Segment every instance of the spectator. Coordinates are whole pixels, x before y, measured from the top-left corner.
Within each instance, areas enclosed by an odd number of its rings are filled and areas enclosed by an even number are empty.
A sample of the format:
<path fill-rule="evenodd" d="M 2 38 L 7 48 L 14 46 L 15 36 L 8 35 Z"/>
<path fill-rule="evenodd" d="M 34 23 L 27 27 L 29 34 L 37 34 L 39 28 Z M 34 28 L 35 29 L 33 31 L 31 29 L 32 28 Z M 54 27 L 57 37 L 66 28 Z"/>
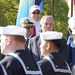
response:
<path fill-rule="evenodd" d="M 31 38 L 30 42 L 29 46 L 30 44 L 30 49 L 32 50 L 33 56 L 36 62 L 40 60 L 42 57 L 41 55 L 40 57 L 40 42 L 41 44 L 40 36 L 36 36 L 32 38 Z M 52 31 L 54 28 L 54 20 L 52 16 L 46 16 L 42 17 L 42 18 L 40 22 L 40 27 L 42 31 L 43 32 L 48 31 Z"/>
<path fill-rule="evenodd" d="M 72 32 L 70 36 L 68 37 L 67 46 L 69 53 L 69 58 L 68 56 L 69 60 L 70 61 L 68 61 L 70 66 L 72 69 L 72 75 L 75 75 L 75 17 L 72 17 L 68 20 L 69 26 Z"/>
<path fill-rule="evenodd" d="M 32 38 L 31 38 L 30 42 L 29 46 L 30 44 L 30 48 L 33 54 L 33 56 L 36 62 L 39 61 L 42 57 L 40 54 L 40 42 L 41 44 L 40 36 L 36 36 Z M 49 31 L 53 31 L 54 29 L 54 20 L 52 16 L 43 16 L 40 22 L 40 27 L 43 33 L 44 32 Z M 66 40 L 63 38 L 62 37 L 63 45 L 62 44 L 61 48 L 59 52 L 66 61 L 68 61 L 68 57 L 67 44 Z"/>
<path fill-rule="evenodd" d="M 62 33 L 60 32 L 50 31 L 48 31 L 40 34 L 41 42 L 40 48 L 41 50 L 41 55 L 45 57 L 37 63 L 41 64 L 40 65 L 42 70 L 43 75 L 71 75 L 71 71 L 69 66 L 67 62 L 65 61 L 64 60 L 61 56 L 59 52 L 60 49 L 62 44 L 62 39 L 61 41 L 62 37 Z"/>
<path fill-rule="evenodd" d="M 40 26 L 40 22 L 41 14 L 40 7 L 37 5 L 33 5 L 30 9 L 30 14 L 29 12 L 30 17 L 36 21 L 35 27 L 36 31 L 35 35 L 36 33 L 36 36 L 40 34 L 41 31 Z"/>
<path fill-rule="evenodd" d="M 27 49 L 28 48 L 25 49 L 26 40 L 25 40 L 24 36 L 26 35 L 26 31 L 25 28 L 21 27 L 12 26 L 8 26 L 6 27 L 2 27 L 0 28 L 1 40 L 1 53 L 7 56 L 0 62 L 5 68 L 8 74 L 9 75 L 33 75 L 31 74 L 39 75 L 37 74 L 41 75 L 41 72 L 38 66 Z"/>

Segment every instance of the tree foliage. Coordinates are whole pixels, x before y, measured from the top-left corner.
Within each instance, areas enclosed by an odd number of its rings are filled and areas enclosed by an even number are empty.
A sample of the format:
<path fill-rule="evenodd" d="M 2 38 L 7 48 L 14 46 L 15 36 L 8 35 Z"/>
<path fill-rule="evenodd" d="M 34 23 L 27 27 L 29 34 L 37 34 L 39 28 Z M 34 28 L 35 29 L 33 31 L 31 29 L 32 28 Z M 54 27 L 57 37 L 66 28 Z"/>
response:
<path fill-rule="evenodd" d="M 19 0 L 0 0 L 0 26 L 4 26 L 12 24 L 15 24 L 16 22 L 18 12 L 19 4 Z M 54 30 L 58 31 L 63 32 L 65 38 L 67 38 L 67 29 L 68 23 L 67 25 L 68 17 L 67 18 L 68 11 L 68 7 L 65 1 L 66 0 L 54 0 L 54 14 L 55 26 Z M 45 15 L 52 15 L 52 0 L 44 0 L 44 10 L 42 16 Z"/>
<path fill-rule="evenodd" d="M 18 10 L 19 1 L 17 0 L 0 0 L 0 26 L 4 26 L 12 24 L 15 24 L 17 16 Z"/>
<path fill-rule="evenodd" d="M 68 19 L 67 13 L 68 15 L 68 7 L 65 1 L 66 0 L 54 0 L 54 14 L 55 26 L 54 30 L 57 31 L 59 31 L 63 33 L 64 35 L 63 34 L 64 38 L 67 38 L 67 33 L 68 35 L 67 31 L 68 33 L 67 29 L 68 25 L 67 23 Z M 44 0 L 44 10 L 43 15 L 52 15 L 52 0 Z"/>

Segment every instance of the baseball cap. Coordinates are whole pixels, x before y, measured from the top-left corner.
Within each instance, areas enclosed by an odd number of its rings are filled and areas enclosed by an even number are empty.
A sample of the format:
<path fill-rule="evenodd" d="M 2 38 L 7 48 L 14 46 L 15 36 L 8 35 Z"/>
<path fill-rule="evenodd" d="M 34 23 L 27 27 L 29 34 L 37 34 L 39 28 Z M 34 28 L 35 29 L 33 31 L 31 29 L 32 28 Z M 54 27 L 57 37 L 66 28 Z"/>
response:
<path fill-rule="evenodd" d="M 40 12 L 40 7 L 37 5 L 33 5 L 30 9 L 30 13 L 34 12 L 35 10 L 39 10 Z"/>

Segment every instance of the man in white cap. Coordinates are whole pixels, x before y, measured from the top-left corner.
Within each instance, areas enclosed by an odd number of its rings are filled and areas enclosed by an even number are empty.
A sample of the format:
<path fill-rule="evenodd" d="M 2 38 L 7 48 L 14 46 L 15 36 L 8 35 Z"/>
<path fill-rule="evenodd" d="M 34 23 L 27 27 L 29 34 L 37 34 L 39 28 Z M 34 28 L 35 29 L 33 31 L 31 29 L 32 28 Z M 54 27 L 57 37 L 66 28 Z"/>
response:
<path fill-rule="evenodd" d="M 61 41 L 62 37 L 62 33 L 60 32 L 50 31 L 48 31 L 40 34 L 41 42 L 40 48 L 41 50 L 41 55 L 45 57 L 37 63 L 41 64 L 40 65 L 42 70 L 43 75 L 71 75 L 71 71 L 69 66 L 67 62 L 65 61 L 64 60 L 61 56 L 59 52 L 60 49 L 62 44 L 62 39 Z"/>
<path fill-rule="evenodd" d="M 75 17 L 71 17 L 68 21 L 69 26 L 71 30 L 71 35 L 68 37 L 67 46 L 69 53 L 69 58 L 68 56 L 69 60 L 68 62 L 69 64 L 72 69 L 72 75 L 75 75 Z"/>
<path fill-rule="evenodd" d="M 25 17 L 21 19 L 20 23 L 21 27 L 25 28 L 26 30 L 26 34 L 25 39 L 26 37 L 26 44 L 28 48 L 29 39 L 30 40 L 33 36 L 33 27 L 34 27 L 36 22 L 35 21 L 35 20 L 29 17 Z"/>
<path fill-rule="evenodd" d="M 29 16 L 35 20 L 36 22 L 35 27 L 36 31 L 35 35 L 36 33 L 36 36 L 40 34 L 41 31 L 40 26 L 40 22 L 41 14 L 40 7 L 37 5 L 33 5 L 30 9 Z"/>
<path fill-rule="evenodd" d="M 12 26 L 9 26 L 5 27 L 0 27 L 1 41 L 1 53 L 7 56 L 0 62 L 4 67 L 7 73 L 7 74 L 6 73 L 5 75 L 6 75 L 8 74 L 8 75 L 32 75 L 32 74 L 36 75 L 40 74 L 41 75 L 41 71 L 38 69 L 38 65 L 37 65 L 32 57 L 32 56 L 29 52 L 29 51 L 25 49 L 25 47 L 26 41 L 24 37 L 25 37 L 26 30 L 24 29 L 26 28 L 20 27 Z M 5 74 L 3 74 L 1 75 L 4 75 Z"/>

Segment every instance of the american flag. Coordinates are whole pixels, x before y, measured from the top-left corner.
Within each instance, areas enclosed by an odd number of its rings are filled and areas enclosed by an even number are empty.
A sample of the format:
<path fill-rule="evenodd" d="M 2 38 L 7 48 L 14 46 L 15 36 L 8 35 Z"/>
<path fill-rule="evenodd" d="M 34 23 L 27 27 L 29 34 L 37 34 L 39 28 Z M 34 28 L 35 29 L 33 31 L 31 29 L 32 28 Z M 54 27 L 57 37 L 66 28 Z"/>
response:
<path fill-rule="evenodd" d="M 44 0 L 35 0 L 35 5 L 36 5 L 40 6 L 41 12 L 42 14 L 43 10 Z"/>

